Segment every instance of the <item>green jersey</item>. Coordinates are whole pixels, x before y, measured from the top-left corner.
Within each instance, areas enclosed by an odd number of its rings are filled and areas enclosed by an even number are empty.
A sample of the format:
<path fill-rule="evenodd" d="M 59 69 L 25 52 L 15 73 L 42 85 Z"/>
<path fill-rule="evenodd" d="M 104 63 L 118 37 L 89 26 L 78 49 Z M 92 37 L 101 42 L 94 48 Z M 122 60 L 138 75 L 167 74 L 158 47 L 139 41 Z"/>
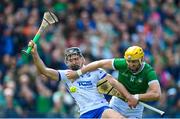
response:
<path fill-rule="evenodd" d="M 128 66 L 125 59 L 123 58 L 115 58 L 113 64 L 114 68 L 118 71 L 119 71 L 118 77 L 118 81 L 122 83 L 131 94 L 138 94 L 145 93 L 147 90 L 149 86 L 148 84 L 153 81 L 158 81 L 157 76 L 153 68 L 148 64 L 144 62 L 143 61 L 143 65 L 140 71 L 136 73 L 132 73 L 128 68 Z"/>

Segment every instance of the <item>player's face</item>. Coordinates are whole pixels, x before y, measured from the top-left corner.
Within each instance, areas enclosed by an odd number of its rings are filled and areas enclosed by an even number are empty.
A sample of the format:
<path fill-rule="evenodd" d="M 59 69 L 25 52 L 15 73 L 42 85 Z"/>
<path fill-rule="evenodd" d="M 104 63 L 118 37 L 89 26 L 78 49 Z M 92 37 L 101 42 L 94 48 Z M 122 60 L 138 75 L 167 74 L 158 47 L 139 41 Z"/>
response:
<path fill-rule="evenodd" d="M 134 73 L 136 73 L 139 69 L 141 65 L 139 60 L 128 60 L 126 61 L 128 65 L 128 68 Z"/>
<path fill-rule="evenodd" d="M 69 55 L 67 58 L 67 62 L 66 62 L 69 68 L 73 70 L 77 70 L 81 68 L 82 67 L 84 62 L 83 57 L 80 57 L 82 56 L 75 54 L 71 54 L 73 55 Z"/>

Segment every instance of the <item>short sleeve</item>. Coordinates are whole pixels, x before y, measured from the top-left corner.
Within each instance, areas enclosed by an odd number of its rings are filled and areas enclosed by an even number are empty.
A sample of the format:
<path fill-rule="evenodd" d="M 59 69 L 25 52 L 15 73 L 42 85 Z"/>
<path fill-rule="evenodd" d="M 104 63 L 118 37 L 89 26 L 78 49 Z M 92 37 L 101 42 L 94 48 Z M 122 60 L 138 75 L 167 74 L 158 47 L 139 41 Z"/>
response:
<path fill-rule="evenodd" d="M 64 81 L 66 81 L 68 79 L 66 75 L 67 70 L 58 70 L 59 76 L 59 80 Z"/>
<path fill-rule="evenodd" d="M 148 79 L 148 84 L 155 81 L 158 81 L 158 79 L 155 71 L 154 70 L 150 70 L 152 71 L 149 71 L 146 78 Z"/>
<path fill-rule="evenodd" d="M 114 69 L 118 70 L 126 68 L 127 66 L 125 59 L 121 58 L 115 58 L 113 62 L 113 65 Z"/>

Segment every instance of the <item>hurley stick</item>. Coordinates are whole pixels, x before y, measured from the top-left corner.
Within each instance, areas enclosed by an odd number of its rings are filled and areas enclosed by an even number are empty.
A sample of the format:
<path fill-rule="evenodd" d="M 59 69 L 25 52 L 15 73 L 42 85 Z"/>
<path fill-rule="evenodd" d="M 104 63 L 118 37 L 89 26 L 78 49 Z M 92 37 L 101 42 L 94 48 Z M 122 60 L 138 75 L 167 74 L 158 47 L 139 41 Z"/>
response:
<path fill-rule="evenodd" d="M 45 12 L 43 18 L 42 22 L 38 30 L 38 31 L 34 37 L 33 40 L 34 43 L 37 43 L 41 35 L 48 26 L 57 22 L 58 22 L 58 19 L 56 15 L 55 17 L 55 14 L 49 11 L 47 12 Z M 22 53 L 26 54 L 30 54 L 30 53 L 32 49 L 31 45 L 30 47 L 29 45 L 28 48 L 25 52 L 25 50 L 22 50 Z"/>

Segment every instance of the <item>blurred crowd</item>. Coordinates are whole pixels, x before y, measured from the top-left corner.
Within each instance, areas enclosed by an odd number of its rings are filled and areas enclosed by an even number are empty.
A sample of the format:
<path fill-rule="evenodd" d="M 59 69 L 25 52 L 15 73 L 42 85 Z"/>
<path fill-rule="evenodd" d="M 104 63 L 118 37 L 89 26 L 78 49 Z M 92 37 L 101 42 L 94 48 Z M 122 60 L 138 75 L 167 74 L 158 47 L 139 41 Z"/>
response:
<path fill-rule="evenodd" d="M 166 117 L 176 118 L 180 117 L 180 0 L 1 0 L 0 3 L 0 117 L 78 117 L 78 108 L 70 95 L 67 91 L 64 85 L 59 82 L 47 78 L 39 74 L 33 63 L 31 56 L 24 56 L 20 53 L 22 49 L 26 49 L 29 41 L 33 38 L 37 31 L 41 22 L 44 12 L 49 10 L 55 13 L 58 17 L 60 22 L 54 25 L 49 26 L 42 35 L 38 43 L 38 51 L 46 66 L 56 69 L 65 69 L 67 68 L 64 62 L 64 51 L 67 47 L 76 46 L 82 50 L 87 63 L 100 59 L 118 57 L 123 57 L 125 51 L 129 46 L 138 45 L 144 49 L 145 55 L 145 61 L 152 65 L 156 70 L 162 90 L 162 96 L 160 102 L 150 102 L 151 105 L 165 111 L 166 113 Z M 159 115 L 145 108 L 144 117 L 150 117 L 152 118 L 159 117 Z M 111 71 L 107 71 L 115 77 L 117 76 L 117 72 Z"/>

